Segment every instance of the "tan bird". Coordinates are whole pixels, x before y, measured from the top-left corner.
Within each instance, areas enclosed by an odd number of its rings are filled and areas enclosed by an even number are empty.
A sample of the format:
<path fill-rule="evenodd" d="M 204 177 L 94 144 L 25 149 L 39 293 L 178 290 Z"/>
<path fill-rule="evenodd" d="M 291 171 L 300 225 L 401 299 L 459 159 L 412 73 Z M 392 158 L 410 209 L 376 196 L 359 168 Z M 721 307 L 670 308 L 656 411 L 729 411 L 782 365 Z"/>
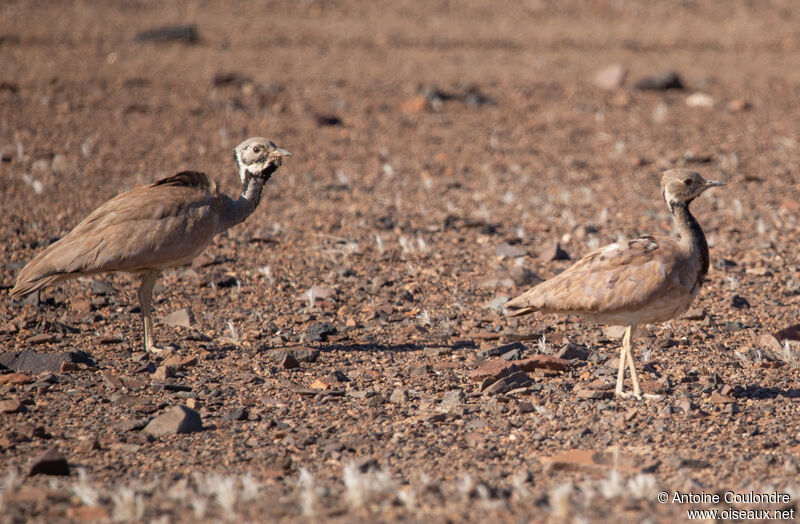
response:
<path fill-rule="evenodd" d="M 109 200 L 94 211 L 65 236 L 45 249 L 21 270 L 11 294 L 15 298 L 20 298 L 56 282 L 104 272 L 124 271 L 141 275 L 141 284 L 138 291 L 144 327 L 144 345 L 148 352 L 162 349 L 154 345 L 151 312 L 153 287 L 161 271 L 186 264 L 203 252 L 215 235 L 245 220 L 258 206 L 263 185 L 282 163 L 282 157 L 292 155 L 265 138 L 257 137 L 244 141 L 235 148 L 234 154 L 242 184 L 242 193 L 236 200 L 219 192 L 213 179 L 204 173 L 187 171 L 160 180 L 148 186 L 134 188 Z"/>
<path fill-rule="evenodd" d="M 683 169 L 672 169 L 663 173 L 661 181 L 662 195 L 672 214 L 680 234 L 678 238 L 648 236 L 603 247 L 586 256 L 555 277 L 534 287 L 505 305 L 509 316 L 518 316 L 537 312 L 574 314 L 598 323 L 626 326 L 619 362 L 616 392 L 617 397 L 624 397 L 623 386 L 626 358 L 630 369 L 634 396 L 641 399 L 641 394 L 633 358 L 631 343 L 638 325 L 666 321 L 676 317 L 686 311 L 699 291 L 709 267 L 708 246 L 703 231 L 689 210 L 689 204 L 708 188 L 725 185 L 721 182 L 706 180 L 697 173 Z"/>

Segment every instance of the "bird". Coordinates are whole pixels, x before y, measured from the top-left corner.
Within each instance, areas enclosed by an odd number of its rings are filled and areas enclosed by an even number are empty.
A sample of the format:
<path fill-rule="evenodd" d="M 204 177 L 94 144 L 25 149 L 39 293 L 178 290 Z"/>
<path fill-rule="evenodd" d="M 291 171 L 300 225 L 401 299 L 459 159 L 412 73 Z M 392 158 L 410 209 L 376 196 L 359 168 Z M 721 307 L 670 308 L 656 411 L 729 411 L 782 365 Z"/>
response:
<path fill-rule="evenodd" d="M 203 252 L 217 234 L 243 221 L 254 212 L 260 202 L 263 186 L 291 153 L 263 137 L 252 137 L 239 144 L 233 151 L 241 182 L 241 194 L 235 199 L 220 192 L 214 180 L 203 172 L 183 171 L 145 186 L 137 187 L 114 197 L 93 211 L 69 233 L 40 252 L 20 271 L 11 293 L 12 298 L 19 299 L 54 283 L 83 276 L 109 272 L 128 272 L 142 277 L 138 292 L 143 323 L 144 349 L 156 353 L 165 348 L 153 344 L 152 292 L 159 275 L 164 269 L 186 265 Z"/>
<path fill-rule="evenodd" d="M 700 289 L 709 268 L 709 253 L 707 241 L 699 224 L 689 211 L 689 204 L 708 188 L 726 185 L 722 182 L 704 179 L 700 174 L 686 169 L 671 169 L 662 173 L 660 186 L 664 198 L 680 236 L 645 236 L 624 242 L 613 243 L 593 251 L 556 276 L 533 287 L 505 304 L 508 317 L 522 316 L 536 312 L 572 314 L 597 323 L 624 326 L 625 330 L 619 361 L 615 397 L 625 398 L 629 396 L 623 389 L 626 359 L 630 369 L 634 397 L 641 400 L 641 392 L 634 362 L 632 343 L 640 325 L 667 321 L 677 317 L 687 310 Z"/>

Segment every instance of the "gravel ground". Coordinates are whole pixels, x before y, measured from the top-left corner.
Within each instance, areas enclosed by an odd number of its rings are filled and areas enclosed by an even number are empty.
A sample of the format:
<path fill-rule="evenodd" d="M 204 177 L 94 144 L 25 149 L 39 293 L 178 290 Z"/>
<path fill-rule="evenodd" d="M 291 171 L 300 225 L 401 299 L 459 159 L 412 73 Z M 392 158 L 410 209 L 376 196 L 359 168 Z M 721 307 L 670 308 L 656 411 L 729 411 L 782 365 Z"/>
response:
<path fill-rule="evenodd" d="M 157 356 L 143 353 L 135 278 L 119 273 L 61 283 L 24 303 L 0 299 L 0 522 L 115 521 L 148 522 L 247 521 L 421 522 L 522 521 L 672 522 L 689 518 L 688 509 L 718 509 L 720 520 L 794 518 L 800 448 L 800 269 L 797 243 L 800 230 L 800 16 L 793 2 L 525 2 L 144 2 L 3 2 L 0 14 L 0 289 L 9 290 L 23 264 L 106 200 L 123 191 L 185 169 L 205 171 L 230 195 L 239 190 L 231 149 L 246 137 L 263 134 L 293 153 L 267 185 L 261 205 L 247 222 L 221 235 L 192 266 L 166 272 L 155 292 L 156 341 L 173 348 Z M 661 170 L 682 166 L 729 184 L 701 196 L 692 207 L 710 242 L 712 270 L 688 317 L 645 328 L 635 347 L 643 388 L 659 398 L 642 401 L 610 399 L 620 344 L 618 332 L 568 317 L 545 315 L 505 320 L 502 302 L 561 271 L 575 259 L 600 245 L 641 234 L 674 234 L 658 185 Z M 514 379 L 488 386 L 517 359 Z M 166 25 L 183 27 L 163 35 L 143 33 Z M 730 510 L 787 511 L 768 515 Z M 772 496 L 754 503 L 750 492 Z"/>

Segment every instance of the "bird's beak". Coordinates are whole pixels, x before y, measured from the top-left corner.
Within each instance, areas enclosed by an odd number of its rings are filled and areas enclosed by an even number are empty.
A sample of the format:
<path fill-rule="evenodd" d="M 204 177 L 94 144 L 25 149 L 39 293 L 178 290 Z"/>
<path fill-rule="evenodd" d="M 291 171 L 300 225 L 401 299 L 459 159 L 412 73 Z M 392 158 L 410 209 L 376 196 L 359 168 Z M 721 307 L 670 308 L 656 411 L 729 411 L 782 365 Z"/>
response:
<path fill-rule="evenodd" d="M 721 181 L 707 180 L 705 182 L 705 188 L 709 188 L 713 187 L 724 186 L 726 185 L 726 183 Z"/>
<path fill-rule="evenodd" d="M 293 156 L 293 154 L 287 150 L 280 148 L 276 148 L 273 152 L 272 154 L 278 156 Z"/>

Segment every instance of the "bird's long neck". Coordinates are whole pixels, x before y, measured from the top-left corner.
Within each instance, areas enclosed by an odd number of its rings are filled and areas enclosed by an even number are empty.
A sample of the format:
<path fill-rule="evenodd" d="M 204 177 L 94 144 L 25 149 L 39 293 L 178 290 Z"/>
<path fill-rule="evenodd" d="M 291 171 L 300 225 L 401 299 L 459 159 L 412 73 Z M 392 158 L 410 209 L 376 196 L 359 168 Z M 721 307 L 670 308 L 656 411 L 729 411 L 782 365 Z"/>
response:
<path fill-rule="evenodd" d="M 699 282 L 707 274 L 709 266 L 709 252 L 706 238 L 699 224 L 690 212 L 688 202 L 671 202 L 670 207 L 674 220 L 677 225 L 680 234 L 682 246 L 694 256 L 699 258 L 700 273 L 698 277 Z"/>
<path fill-rule="evenodd" d="M 227 204 L 220 230 L 224 230 L 242 222 L 248 218 L 255 210 L 260 202 L 263 186 L 277 168 L 277 166 L 270 166 L 267 170 L 258 175 L 255 175 L 245 169 L 241 169 L 242 189 L 241 193 L 238 199 L 234 200 L 231 199 Z"/>

